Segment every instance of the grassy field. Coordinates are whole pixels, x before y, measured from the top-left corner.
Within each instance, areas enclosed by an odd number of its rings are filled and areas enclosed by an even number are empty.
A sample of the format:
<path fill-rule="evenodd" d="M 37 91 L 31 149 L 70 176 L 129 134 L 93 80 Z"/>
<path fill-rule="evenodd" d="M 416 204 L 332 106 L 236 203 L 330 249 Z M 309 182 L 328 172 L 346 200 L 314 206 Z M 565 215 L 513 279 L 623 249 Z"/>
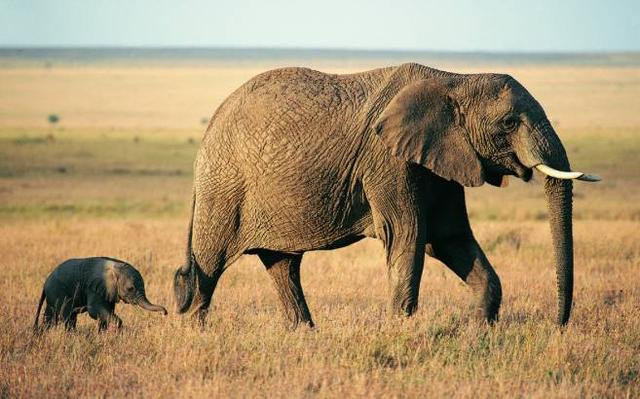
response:
<path fill-rule="evenodd" d="M 192 176 L 191 165 L 202 134 L 202 121 L 229 92 L 259 69 L 244 67 L 104 67 L 0 68 L 0 267 L 0 397 L 121 396 L 170 397 L 219 396 L 332 397 L 336 396 L 585 397 L 636 397 L 640 395 L 640 175 L 640 68 L 498 67 L 491 70 L 511 73 L 528 87 L 546 108 L 560 134 L 575 168 L 600 174 L 605 180 L 597 185 L 575 184 L 575 246 L 576 286 L 574 311 L 568 328 L 562 334 L 553 323 L 555 311 L 555 282 L 545 204 L 539 178 L 528 184 L 513 181 L 507 189 L 484 187 L 467 191 L 472 227 L 503 282 L 504 298 L 500 322 L 491 328 L 474 320 L 470 291 L 448 270 L 432 258 L 426 261 L 418 313 L 410 319 L 397 319 L 386 314 L 386 279 L 382 244 L 370 239 L 340 250 L 305 254 L 301 276 L 317 329 L 288 332 L 283 325 L 274 290 L 257 257 L 244 256 L 223 276 L 204 332 L 173 312 L 166 318 L 121 304 L 116 310 L 126 324 L 123 332 L 97 335 L 95 322 L 82 315 L 73 335 L 58 329 L 36 339 L 30 331 L 43 281 L 53 267 L 68 257 L 106 255 L 125 259 L 137 266 L 145 277 L 150 300 L 173 307 L 171 277 L 184 252 Z M 55 112 L 61 119 L 56 127 L 47 126 L 47 115 Z M 329 71 L 351 71 L 338 63 Z M 464 72 L 488 70 L 479 68 L 455 68 Z"/>

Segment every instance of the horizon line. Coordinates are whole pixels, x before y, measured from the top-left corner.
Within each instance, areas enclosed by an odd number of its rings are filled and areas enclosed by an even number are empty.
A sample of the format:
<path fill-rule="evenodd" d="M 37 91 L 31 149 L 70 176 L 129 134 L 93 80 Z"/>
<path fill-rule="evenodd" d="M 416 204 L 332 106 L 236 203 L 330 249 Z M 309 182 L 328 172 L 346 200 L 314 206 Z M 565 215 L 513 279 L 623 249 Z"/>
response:
<path fill-rule="evenodd" d="M 461 54 L 514 55 L 605 55 L 640 54 L 640 49 L 634 50 L 520 50 L 455 50 L 433 49 L 366 48 L 344 47 L 310 47 L 288 46 L 213 46 L 191 45 L 172 45 L 168 46 L 160 45 L 0 45 L 0 51 L 7 50 L 132 50 L 212 50 L 239 51 L 294 51 L 307 52 L 311 51 L 320 52 L 347 52 L 370 53 L 401 53 L 428 54 Z"/>

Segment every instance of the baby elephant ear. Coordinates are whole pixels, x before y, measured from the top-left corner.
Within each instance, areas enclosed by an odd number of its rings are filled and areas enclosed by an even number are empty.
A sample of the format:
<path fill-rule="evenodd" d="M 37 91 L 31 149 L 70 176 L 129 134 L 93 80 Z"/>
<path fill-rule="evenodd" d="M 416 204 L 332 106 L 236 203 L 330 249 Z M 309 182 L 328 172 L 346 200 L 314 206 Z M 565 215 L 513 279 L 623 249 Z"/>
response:
<path fill-rule="evenodd" d="M 88 283 L 88 288 L 94 292 L 100 297 L 108 301 L 113 302 L 117 300 L 117 292 L 118 272 L 115 265 L 110 261 L 104 261 L 104 267 L 99 274 L 92 275 Z"/>
<path fill-rule="evenodd" d="M 469 143 L 462 125 L 464 118 L 457 103 L 447 95 L 445 86 L 435 78 L 411 83 L 399 91 L 382 112 L 373 127 L 383 143 L 390 149 L 392 154 L 406 161 L 422 165 L 441 177 L 455 181 L 465 186 L 479 186 L 484 183 L 481 163 L 473 148 Z"/>

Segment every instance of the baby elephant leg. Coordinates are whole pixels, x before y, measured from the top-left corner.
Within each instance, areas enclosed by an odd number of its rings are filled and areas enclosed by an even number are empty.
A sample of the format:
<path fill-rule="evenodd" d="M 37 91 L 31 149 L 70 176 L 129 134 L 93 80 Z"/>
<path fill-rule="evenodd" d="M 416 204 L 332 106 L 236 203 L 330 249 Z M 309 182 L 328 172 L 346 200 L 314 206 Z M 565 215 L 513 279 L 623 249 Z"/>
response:
<path fill-rule="evenodd" d="M 73 307 L 73 299 L 65 297 L 61 300 L 56 302 L 56 306 L 51 308 L 47 307 L 45 311 L 45 324 L 55 324 L 63 322 L 67 331 L 74 330 L 76 326 L 77 315 L 76 308 Z"/>
<path fill-rule="evenodd" d="M 46 328 L 50 328 L 56 326 L 60 323 L 64 323 L 68 330 L 67 322 L 72 312 L 71 305 L 71 300 L 67 297 L 63 295 L 58 296 L 60 297 L 55 297 L 49 300 L 45 309 L 44 321 Z"/>
<path fill-rule="evenodd" d="M 99 315 L 99 323 L 98 332 L 102 332 L 108 329 L 110 325 L 115 324 L 117 330 L 120 330 L 122 326 L 122 320 L 114 313 L 107 313 Z"/>
<path fill-rule="evenodd" d="M 55 309 L 51 306 L 47 304 L 45 308 L 44 315 L 44 328 L 46 329 L 50 329 L 54 324 L 55 326 Z"/>
<path fill-rule="evenodd" d="M 111 324 L 115 324 L 118 330 L 122 327 L 122 321 L 114 312 L 115 305 L 108 309 L 104 306 L 90 305 L 87 308 L 89 314 L 91 318 L 98 320 L 98 331 L 102 332 L 108 329 Z"/>
<path fill-rule="evenodd" d="M 72 310 L 68 310 L 67 312 L 66 308 L 63 316 L 66 330 L 69 331 L 75 330 L 76 326 L 77 317 L 77 313 Z"/>

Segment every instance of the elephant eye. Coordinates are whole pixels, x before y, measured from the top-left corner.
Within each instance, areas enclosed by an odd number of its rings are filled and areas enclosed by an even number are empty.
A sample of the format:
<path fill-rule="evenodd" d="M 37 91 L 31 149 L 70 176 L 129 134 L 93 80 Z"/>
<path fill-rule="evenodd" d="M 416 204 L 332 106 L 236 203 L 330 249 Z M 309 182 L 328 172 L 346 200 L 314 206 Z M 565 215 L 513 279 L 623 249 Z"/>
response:
<path fill-rule="evenodd" d="M 502 127 L 505 131 L 510 132 L 514 130 L 518 125 L 519 124 L 519 120 L 515 117 L 511 116 L 509 116 L 502 121 Z"/>

